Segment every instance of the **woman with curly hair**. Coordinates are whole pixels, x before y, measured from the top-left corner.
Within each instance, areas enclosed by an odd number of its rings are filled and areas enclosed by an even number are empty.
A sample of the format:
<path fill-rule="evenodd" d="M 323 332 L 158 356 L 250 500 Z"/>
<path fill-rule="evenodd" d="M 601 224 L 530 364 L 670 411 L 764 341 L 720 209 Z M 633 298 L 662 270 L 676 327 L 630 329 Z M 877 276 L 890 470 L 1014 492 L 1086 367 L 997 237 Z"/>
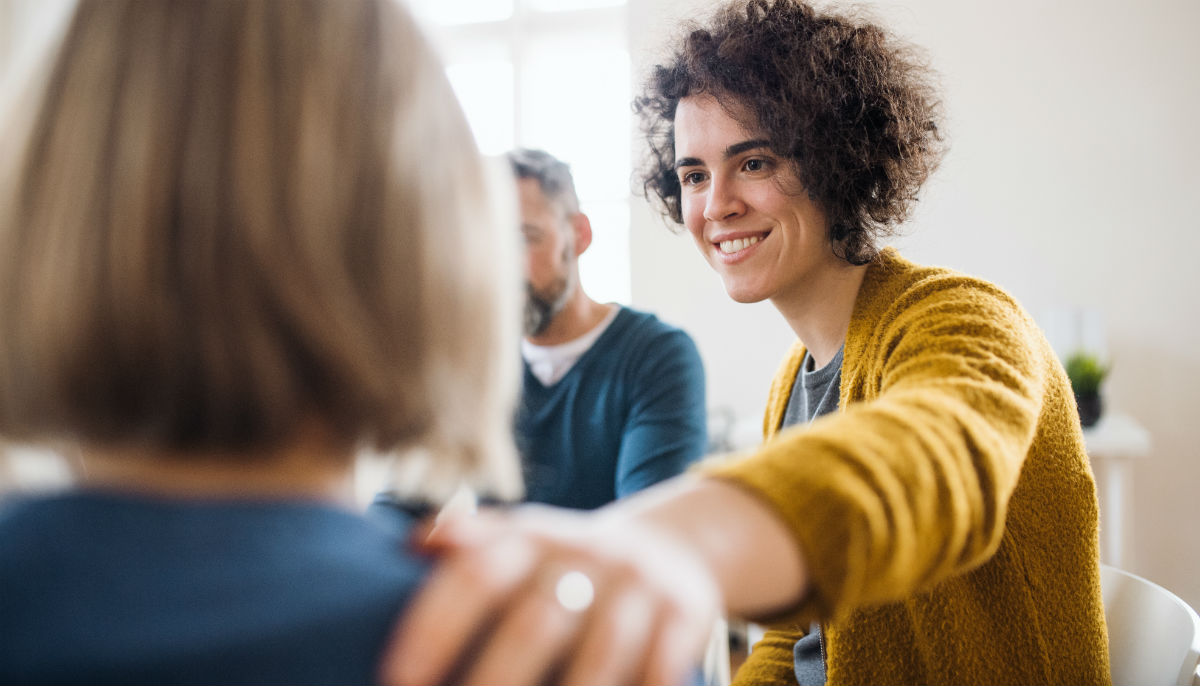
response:
<path fill-rule="evenodd" d="M 536 562 L 502 582 L 496 573 L 481 587 L 510 591 L 499 630 L 480 646 L 477 677 L 545 676 L 532 670 L 552 664 L 571 677 L 600 664 L 599 682 L 664 681 L 686 663 L 687 621 L 719 595 L 727 612 L 768 624 L 769 630 L 737 675 L 736 683 L 1103 683 L 1110 679 L 1099 575 L 1097 499 L 1068 380 L 1047 341 L 1018 303 L 995 285 L 947 269 L 918 266 L 879 242 L 901 223 L 942 153 L 938 102 L 928 71 L 914 53 L 873 24 L 787 0 L 730 4 L 684 37 L 669 61 L 655 69 L 638 103 L 651 152 L 643 183 L 668 217 L 685 227 L 732 297 L 739 302 L 771 301 L 799 338 L 774 379 L 768 400 L 763 445 L 608 508 L 582 523 L 552 526 L 546 513 L 519 516 L 528 557 L 556 570 L 580 570 L 593 580 L 597 596 L 588 612 L 566 619 L 536 601 L 545 595 Z M 446 569 L 467 577 L 496 521 L 458 521 L 433 537 L 449 550 Z M 527 672 L 487 672 L 489 656 L 510 649 L 508 627 L 525 627 Z M 408 619 L 410 632 L 451 584 L 436 576 Z M 489 603 L 467 592 L 463 612 L 451 613 L 449 636 L 474 624 L 463 616 Z M 659 598 L 645 624 L 638 624 L 630 599 Z"/>

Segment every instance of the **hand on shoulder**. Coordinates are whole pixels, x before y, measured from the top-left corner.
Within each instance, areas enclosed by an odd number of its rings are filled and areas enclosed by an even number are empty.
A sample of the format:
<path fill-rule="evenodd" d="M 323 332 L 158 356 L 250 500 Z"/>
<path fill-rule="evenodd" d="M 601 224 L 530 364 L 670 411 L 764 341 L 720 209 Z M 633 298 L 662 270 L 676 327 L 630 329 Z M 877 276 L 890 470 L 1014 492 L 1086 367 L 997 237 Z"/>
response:
<path fill-rule="evenodd" d="M 713 574 L 702 559 L 665 530 L 650 525 L 622 526 L 622 519 L 529 505 L 508 510 L 454 518 L 436 526 L 421 545 L 439 558 L 435 570 L 400 622 L 380 671 L 384 682 L 393 684 L 461 682 L 518 684 L 527 683 L 681 683 L 700 663 L 705 643 L 723 603 Z"/>

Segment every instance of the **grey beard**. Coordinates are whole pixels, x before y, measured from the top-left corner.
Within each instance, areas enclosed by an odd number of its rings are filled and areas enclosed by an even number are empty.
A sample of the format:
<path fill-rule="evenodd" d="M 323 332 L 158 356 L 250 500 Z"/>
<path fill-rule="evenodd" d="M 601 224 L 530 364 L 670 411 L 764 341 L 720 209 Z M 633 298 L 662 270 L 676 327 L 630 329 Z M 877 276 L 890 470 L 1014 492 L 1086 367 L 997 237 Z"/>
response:
<path fill-rule="evenodd" d="M 525 300 L 523 323 L 525 336 L 534 337 L 544 332 L 558 313 L 562 311 L 568 299 L 570 289 L 563 283 L 557 294 L 552 298 L 546 298 L 535 291 L 531 285 L 526 283 L 527 296 Z"/>

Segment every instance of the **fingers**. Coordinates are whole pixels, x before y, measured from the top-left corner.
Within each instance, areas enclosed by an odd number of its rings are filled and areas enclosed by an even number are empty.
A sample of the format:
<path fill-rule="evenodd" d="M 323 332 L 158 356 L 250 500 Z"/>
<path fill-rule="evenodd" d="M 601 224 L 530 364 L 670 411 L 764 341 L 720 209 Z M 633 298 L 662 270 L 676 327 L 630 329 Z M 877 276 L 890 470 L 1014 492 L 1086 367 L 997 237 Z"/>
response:
<path fill-rule="evenodd" d="M 642 656 L 648 644 L 655 617 L 655 603 L 651 594 L 642 589 L 625 587 L 609 581 L 607 588 L 598 595 L 596 610 L 580 636 L 579 647 L 566 667 L 560 680 L 566 686 L 601 686 L 615 684 L 631 683 L 642 670 Z"/>
<path fill-rule="evenodd" d="M 498 602 L 516 591 L 530 575 L 536 564 L 537 553 L 529 542 L 516 536 L 501 535 L 484 546 L 464 547 L 445 557 L 411 604 L 391 640 L 381 672 L 382 682 L 394 684 L 433 684 L 442 682 L 452 673 L 464 646 L 469 646 L 478 633 L 489 626 Z"/>
<path fill-rule="evenodd" d="M 715 617 L 702 617 L 679 606 L 664 608 L 646 651 L 647 658 L 640 679 L 635 682 L 649 686 L 684 683 L 690 670 L 699 669 L 704 645 L 711 631 Z"/>
<path fill-rule="evenodd" d="M 696 555 L 653 530 L 623 531 L 589 525 L 589 520 L 529 507 L 516 514 L 481 515 L 437 524 L 423 546 L 438 553 L 439 563 L 406 612 L 386 652 L 380 678 L 388 684 L 429 684 L 454 682 L 493 684 L 563 683 L 567 684 L 680 683 L 700 664 L 700 656 L 722 602 L 714 578 Z M 586 587 L 583 601 L 557 593 L 560 580 Z"/>
<path fill-rule="evenodd" d="M 554 585 L 566 572 L 550 567 L 531 583 L 511 603 L 493 631 L 478 644 L 479 653 L 462 680 L 467 684 L 540 684 L 560 662 L 567 647 L 573 644 L 587 617 L 586 611 L 569 609 L 556 596 Z"/>
<path fill-rule="evenodd" d="M 715 613 L 705 612 L 705 597 L 688 598 L 654 589 L 638 574 L 622 574 L 606 580 L 610 587 L 597 604 L 588 624 L 580 634 L 575 648 L 566 655 L 561 683 L 569 685 L 640 683 L 654 686 L 685 683 L 691 672 L 700 668 L 702 654 L 716 619 Z"/>
<path fill-rule="evenodd" d="M 668 539 L 652 539 L 657 550 L 668 553 L 666 559 L 671 561 L 667 576 L 658 575 L 658 580 L 669 579 L 668 585 L 658 587 L 659 603 L 654 625 L 650 633 L 648 645 L 642 649 L 645 658 L 640 675 L 630 683 L 653 684 L 684 684 L 702 664 L 703 653 L 723 604 L 720 591 L 700 559 L 689 551 L 678 547 Z"/>

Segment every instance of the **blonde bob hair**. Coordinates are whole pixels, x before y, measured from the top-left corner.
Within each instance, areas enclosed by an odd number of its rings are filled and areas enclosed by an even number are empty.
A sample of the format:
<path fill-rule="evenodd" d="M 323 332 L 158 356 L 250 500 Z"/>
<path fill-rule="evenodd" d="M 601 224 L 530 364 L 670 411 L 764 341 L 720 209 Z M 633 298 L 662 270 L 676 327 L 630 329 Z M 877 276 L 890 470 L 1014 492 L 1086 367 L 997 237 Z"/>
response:
<path fill-rule="evenodd" d="M 443 467 L 498 494 L 512 494 L 519 480 L 510 435 L 518 328 L 515 218 L 498 213 L 486 169 L 440 65 L 409 15 L 391 0 L 239 0 L 235 1 L 81 0 L 23 126 L 7 132 L 3 150 L 20 151 L 0 191 L 0 434 L 18 441 L 149 447 L 182 456 L 215 449 L 247 455 L 283 443 L 315 419 L 347 447 L 385 452 L 416 445 Z"/>

